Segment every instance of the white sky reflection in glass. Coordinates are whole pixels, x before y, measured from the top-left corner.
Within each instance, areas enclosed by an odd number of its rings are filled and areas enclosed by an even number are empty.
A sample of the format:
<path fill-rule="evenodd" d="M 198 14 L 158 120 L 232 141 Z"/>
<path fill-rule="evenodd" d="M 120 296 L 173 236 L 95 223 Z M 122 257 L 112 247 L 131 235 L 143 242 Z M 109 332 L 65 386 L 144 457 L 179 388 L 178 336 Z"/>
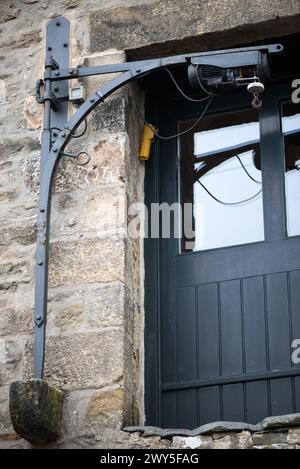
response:
<path fill-rule="evenodd" d="M 253 200 L 232 206 L 224 205 L 214 200 L 196 180 L 194 187 L 195 244 L 193 250 L 202 250 L 249 243 L 264 240 L 264 235 L 262 192 Z M 254 152 L 250 146 L 259 143 L 259 122 L 246 122 L 241 124 L 194 133 L 194 155 L 204 159 L 195 165 L 196 170 L 207 164 L 208 158 L 219 155 L 218 153 L 235 150 L 250 175 L 257 181 L 261 181 L 261 171 L 256 168 L 254 161 Z M 261 191 L 262 185 L 253 181 L 246 173 L 238 159 L 234 156 L 208 170 L 200 177 L 200 181 L 215 197 L 227 203 L 234 203 L 250 198 Z"/>
<path fill-rule="evenodd" d="M 289 105 L 289 109 L 291 113 L 295 108 L 295 114 L 288 116 L 282 118 L 282 130 L 285 136 L 286 165 L 288 170 L 285 174 L 286 206 L 287 214 L 287 227 L 288 235 L 291 236 L 300 235 L 300 171 L 296 168 L 295 164 L 298 160 L 300 169 L 300 119 L 299 106 L 294 105 Z M 285 104 L 283 107 L 283 116 L 285 113 Z"/>

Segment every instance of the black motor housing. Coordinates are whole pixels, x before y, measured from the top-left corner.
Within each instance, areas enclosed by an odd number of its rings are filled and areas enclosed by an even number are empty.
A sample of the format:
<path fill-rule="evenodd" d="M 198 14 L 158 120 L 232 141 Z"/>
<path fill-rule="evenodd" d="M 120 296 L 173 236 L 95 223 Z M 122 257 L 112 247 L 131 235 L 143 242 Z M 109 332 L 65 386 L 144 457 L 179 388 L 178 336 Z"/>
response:
<path fill-rule="evenodd" d="M 188 68 L 188 78 L 190 86 L 197 89 L 201 89 L 203 85 L 220 89 L 231 87 L 243 84 L 249 84 L 255 77 L 265 81 L 270 76 L 269 65 L 269 55 L 267 51 L 257 51 L 238 52 L 223 54 L 217 54 L 208 57 L 202 56 L 193 58 Z"/>

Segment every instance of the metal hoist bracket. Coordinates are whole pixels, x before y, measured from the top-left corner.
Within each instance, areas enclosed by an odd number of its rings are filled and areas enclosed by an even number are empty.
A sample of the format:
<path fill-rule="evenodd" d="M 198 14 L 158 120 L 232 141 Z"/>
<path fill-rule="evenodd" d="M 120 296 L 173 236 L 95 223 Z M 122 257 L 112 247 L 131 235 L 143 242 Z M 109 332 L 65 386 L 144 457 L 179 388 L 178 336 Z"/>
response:
<path fill-rule="evenodd" d="M 51 83 L 50 72 L 54 71 L 55 74 L 61 68 L 69 68 L 70 30 L 70 22 L 65 18 L 61 17 L 52 21 L 47 25 L 46 34 L 45 68 L 45 81 L 41 79 L 37 80 L 36 85 L 36 99 L 38 103 L 43 104 L 46 100 L 50 100 L 52 110 L 55 111 L 51 117 L 51 121 L 52 127 L 62 128 L 66 124 L 68 117 L 68 101 L 69 97 L 68 92 L 68 80 L 61 81 L 58 86 L 58 84 Z M 46 79 L 50 79 L 50 85 L 42 97 L 41 88 L 44 87 Z"/>
<path fill-rule="evenodd" d="M 116 90 L 128 83 L 138 79 L 151 72 L 178 66 L 195 67 L 189 70 L 193 75 L 193 79 L 197 83 L 203 72 L 203 65 L 226 68 L 225 73 L 218 70 L 217 79 L 205 70 L 205 78 L 219 84 L 227 84 L 228 77 L 233 77 L 236 85 L 240 87 L 241 79 L 237 70 L 228 70 L 232 64 L 249 68 L 254 67 L 258 69 L 263 64 L 268 62 L 269 56 L 283 51 L 283 47 L 279 44 L 275 44 L 246 48 L 178 55 L 162 58 L 89 67 L 81 67 L 69 68 L 70 32 L 70 21 L 63 17 L 58 17 L 51 20 L 47 26 L 46 35 L 45 69 L 44 78 L 36 81 L 36 101 L 44 106 L 43 128 L 41 142 L 39 209 L 37 225 L 35 293 L 35 348 L 34 352 L 35 366 L 35 378 L 43 378 L 45 350 L 45 337 L 47 314 L 49 241 L 52 181 L 58 161 L 63 156 L 76 158 L 78 164 L 86 164 L 89 160 L 88 154 L 82 151 L 75 155 L 69 153 L 65 149 L 71 139 L 83 135 L 85 131 L 80 135 L 75 134 L 76 129 L 85 121 L 87 127 L 86 118 L 94 109 Z M 68 84 L 69 80 L 92 76 L 117 73 L 118 76 L 109 81 L 81 104 L 68 121 L 68 109 L 69 99 Z M 153 128 L 145 133 L 140 158 L 147 159 L 149 154 L 150 144 L 153 137 Z"/>
<path fill-rule="evenodd" d="M 40 193 L 39 210 L 37 222 L 36 267 L 35 300 L 34 318 L 35 322 L 35 378 L 42 378 L 43 374 L 45 347 L 45 337 L 47 314 L 48 280 L 49 234 L 51 202 L 51 186 L 53 171 L 49 170 L 49 162 L 51 149 L 53 145 L 53 129 L 62 129 L 68 121 L 68 81 L 64 80 L 57 84 L 51 80 L 50 73 L 59 69 L 69 67 L 70 23 L 66 18 L 62 17 L 53 20 L 47 25 L 46 34 L 45 73 L 44 79 L 36 81 L 36 98 L 37 102 L 44 105 L 44 115 L 41 145 L 40 176 Z M 45 90 L 42 96 L 41 92 L 42 86 Z"/>

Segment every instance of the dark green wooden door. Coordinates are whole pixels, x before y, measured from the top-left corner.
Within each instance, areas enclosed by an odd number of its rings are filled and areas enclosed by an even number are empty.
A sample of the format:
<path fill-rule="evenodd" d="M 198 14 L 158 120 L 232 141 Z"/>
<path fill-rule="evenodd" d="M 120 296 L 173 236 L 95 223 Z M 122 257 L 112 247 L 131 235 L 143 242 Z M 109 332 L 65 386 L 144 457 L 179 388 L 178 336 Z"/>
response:
<path fill-rule="evenodd" d="M 194 125 L 193 130 L 175 139 L 157 141 L 152 156 L 146 167 L 146 189 L 148 208 L 151 203 L 192 204 L 192 233 L 176 238 L 174 228 L 170 238 L 145 239 L 146 273 L 146 423 L 169 427 L 192 428 L 217 420 L 257 422 L 267 416 L 300 412 L 300 365 L 292 361 L 292 341 L 300 337 L 300 189 L 300 172 L 296 168 L 300 153 L 300 106 L 290 103 L 290 83 L 270 86 L 264 96 L 264 105 L 259 114 L 249 107 L 249 96 L 243 91 L 214 99 L 205 118 L 195 124 L 205 104 L 182 101 L 160 101 L 155 107 L 160 133 L 167 136 L 184 131 Z M 184 231 L 184 209 L 180 221 L 180 228 Z"/>

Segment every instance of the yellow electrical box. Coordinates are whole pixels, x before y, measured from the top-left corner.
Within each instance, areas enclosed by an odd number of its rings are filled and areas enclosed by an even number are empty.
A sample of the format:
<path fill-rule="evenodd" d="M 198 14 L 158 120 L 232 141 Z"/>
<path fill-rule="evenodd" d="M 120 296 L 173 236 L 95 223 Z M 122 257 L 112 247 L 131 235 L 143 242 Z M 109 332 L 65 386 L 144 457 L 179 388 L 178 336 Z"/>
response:
<path fill-rule="evenodd" d="M 150 155 L 151 145 L 151 144 L 154 140 L 155 133 L 156 129 L 155 128 L 152 124 L 149 124 L 144 126 L 141 139 L 139 154 L 139 159 L 142 160 L 148 160 Z"/>

